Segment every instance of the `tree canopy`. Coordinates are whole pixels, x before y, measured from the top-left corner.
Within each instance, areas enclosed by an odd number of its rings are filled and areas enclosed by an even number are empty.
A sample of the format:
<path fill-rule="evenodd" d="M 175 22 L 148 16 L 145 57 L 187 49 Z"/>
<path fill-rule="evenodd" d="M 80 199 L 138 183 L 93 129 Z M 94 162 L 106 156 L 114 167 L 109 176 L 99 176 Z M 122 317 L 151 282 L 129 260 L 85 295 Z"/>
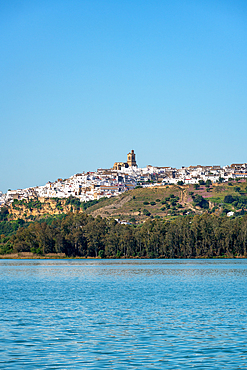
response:
<path fill-rule="evenodd" d="M 84 213 L 70 213 L 62 217 L 24 224 L 20 220 L 7 236 L 8 232 L 2 226 L 0 244 L 0 253 L 21 252 L 32 252 L 37 254 L 58 253 L 64 253 L 68 256 L 120 258 L 118 257 L 163 258 L 181 258 L 246 256 L 247 234 L 247 215 L 233 219 L 224 216 L 220 217 L 208 214 L 179 217 L 172 221 L 165 221 L 161 219 L 150 219 L 141 225 L 123 225 L 112 219 L 107 219 L 99 217 L 94 218 Z M 1 221 L 3 226 L 5 221 Z"/>

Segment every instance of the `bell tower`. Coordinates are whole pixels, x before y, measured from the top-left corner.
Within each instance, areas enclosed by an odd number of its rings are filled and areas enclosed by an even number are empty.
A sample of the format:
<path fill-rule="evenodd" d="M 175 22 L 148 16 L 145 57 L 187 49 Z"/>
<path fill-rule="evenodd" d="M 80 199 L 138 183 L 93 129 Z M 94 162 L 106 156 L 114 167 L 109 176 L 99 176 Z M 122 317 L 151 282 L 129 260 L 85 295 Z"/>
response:
<path fill-rule="evenodd" d="M 136 168 L 137 166 L 137 164 L 136 163 L 134 150 L 131 150 L 131 152 L 127 154 L 127 163 L 129 167 L 135 166 Z"/>

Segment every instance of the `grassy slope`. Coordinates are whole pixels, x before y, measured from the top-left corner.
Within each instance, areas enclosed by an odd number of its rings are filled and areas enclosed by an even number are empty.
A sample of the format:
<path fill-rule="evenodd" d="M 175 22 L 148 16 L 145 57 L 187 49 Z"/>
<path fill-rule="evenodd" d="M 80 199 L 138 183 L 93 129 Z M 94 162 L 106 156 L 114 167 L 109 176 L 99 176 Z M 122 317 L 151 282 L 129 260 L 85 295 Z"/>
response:
<path fill-rule="evenodd" d="M 133 220 L 134 217 L 137 222 L 142 222 L 148 217 L 143 214 L 145 208 L 154 217 L 160 217 L 169 219 L 188 212 L 200 213 L 205 212 L 205 210 L 194 206 L 191 192 L 201 196 L 209 201 L 209 211 L 219 213 L 225 208 L 229 210 L 237 211 L 237 208 L 230 204 L 224 204 L 224 200 L 225 196 L 230 194 L 234 196 L 247 196 L 246 188 L 247 182 L 245 181 L 238 182 L 232 181 L 230 186 L 228 183 L 220 184 L 213 184 L 210 188 L 210 192 L 206 191 L 206 187 L 202 186 L 196 191 L 192 185 L 179 186 L 175 185 L 165 186 L 153 188 L 139 188 L 128 192 L 119 197 L 113 198 L 89 208 L 86 211 L 94 216 L 100 215 L 103 217 L 111 217 L 129 220 Z M 167 204 L 162 204 L 166 198 L 171 196 L 171 194 L 179 198 L 177 205 L 180 204 L 180 208 L 177 206 L 173 207 L 170 200 L 165 203 Z M 240 191 L 235 191 L 235 187 L 240 187 Z M 150 202 L 155 202 L 155 204 L 151 206 Z M 148 202 L 150 204 L 144 204 L 144 202 Z"/>

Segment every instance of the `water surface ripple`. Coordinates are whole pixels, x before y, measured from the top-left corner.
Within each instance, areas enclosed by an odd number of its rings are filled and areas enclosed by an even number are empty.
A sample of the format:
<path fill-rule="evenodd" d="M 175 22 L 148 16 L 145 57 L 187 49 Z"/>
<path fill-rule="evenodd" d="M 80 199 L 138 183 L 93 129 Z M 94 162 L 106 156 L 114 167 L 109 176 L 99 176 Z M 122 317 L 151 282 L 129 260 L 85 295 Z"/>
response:
<path fill-rule="evenodd" d="M 6 369 L 184 369 L 247 369 L 247 259 L 237 260 L 232 260 L 0 260 L 0 369 Z"/>

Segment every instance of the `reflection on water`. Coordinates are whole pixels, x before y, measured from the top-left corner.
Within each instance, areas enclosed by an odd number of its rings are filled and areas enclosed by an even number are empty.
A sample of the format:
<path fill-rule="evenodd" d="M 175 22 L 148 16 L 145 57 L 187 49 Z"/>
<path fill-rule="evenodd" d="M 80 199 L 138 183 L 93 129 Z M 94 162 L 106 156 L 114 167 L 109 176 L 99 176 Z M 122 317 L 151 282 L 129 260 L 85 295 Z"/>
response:
<path fill-rule="evenodd" d="M 247 369 L 247 347 L 246 342 L 247 260 L 77 260 L 67 260 L 0 260 L 0 317 L 1 322 L 0 341 L 0 369 L 7 369 L 166 369 Z"/>

